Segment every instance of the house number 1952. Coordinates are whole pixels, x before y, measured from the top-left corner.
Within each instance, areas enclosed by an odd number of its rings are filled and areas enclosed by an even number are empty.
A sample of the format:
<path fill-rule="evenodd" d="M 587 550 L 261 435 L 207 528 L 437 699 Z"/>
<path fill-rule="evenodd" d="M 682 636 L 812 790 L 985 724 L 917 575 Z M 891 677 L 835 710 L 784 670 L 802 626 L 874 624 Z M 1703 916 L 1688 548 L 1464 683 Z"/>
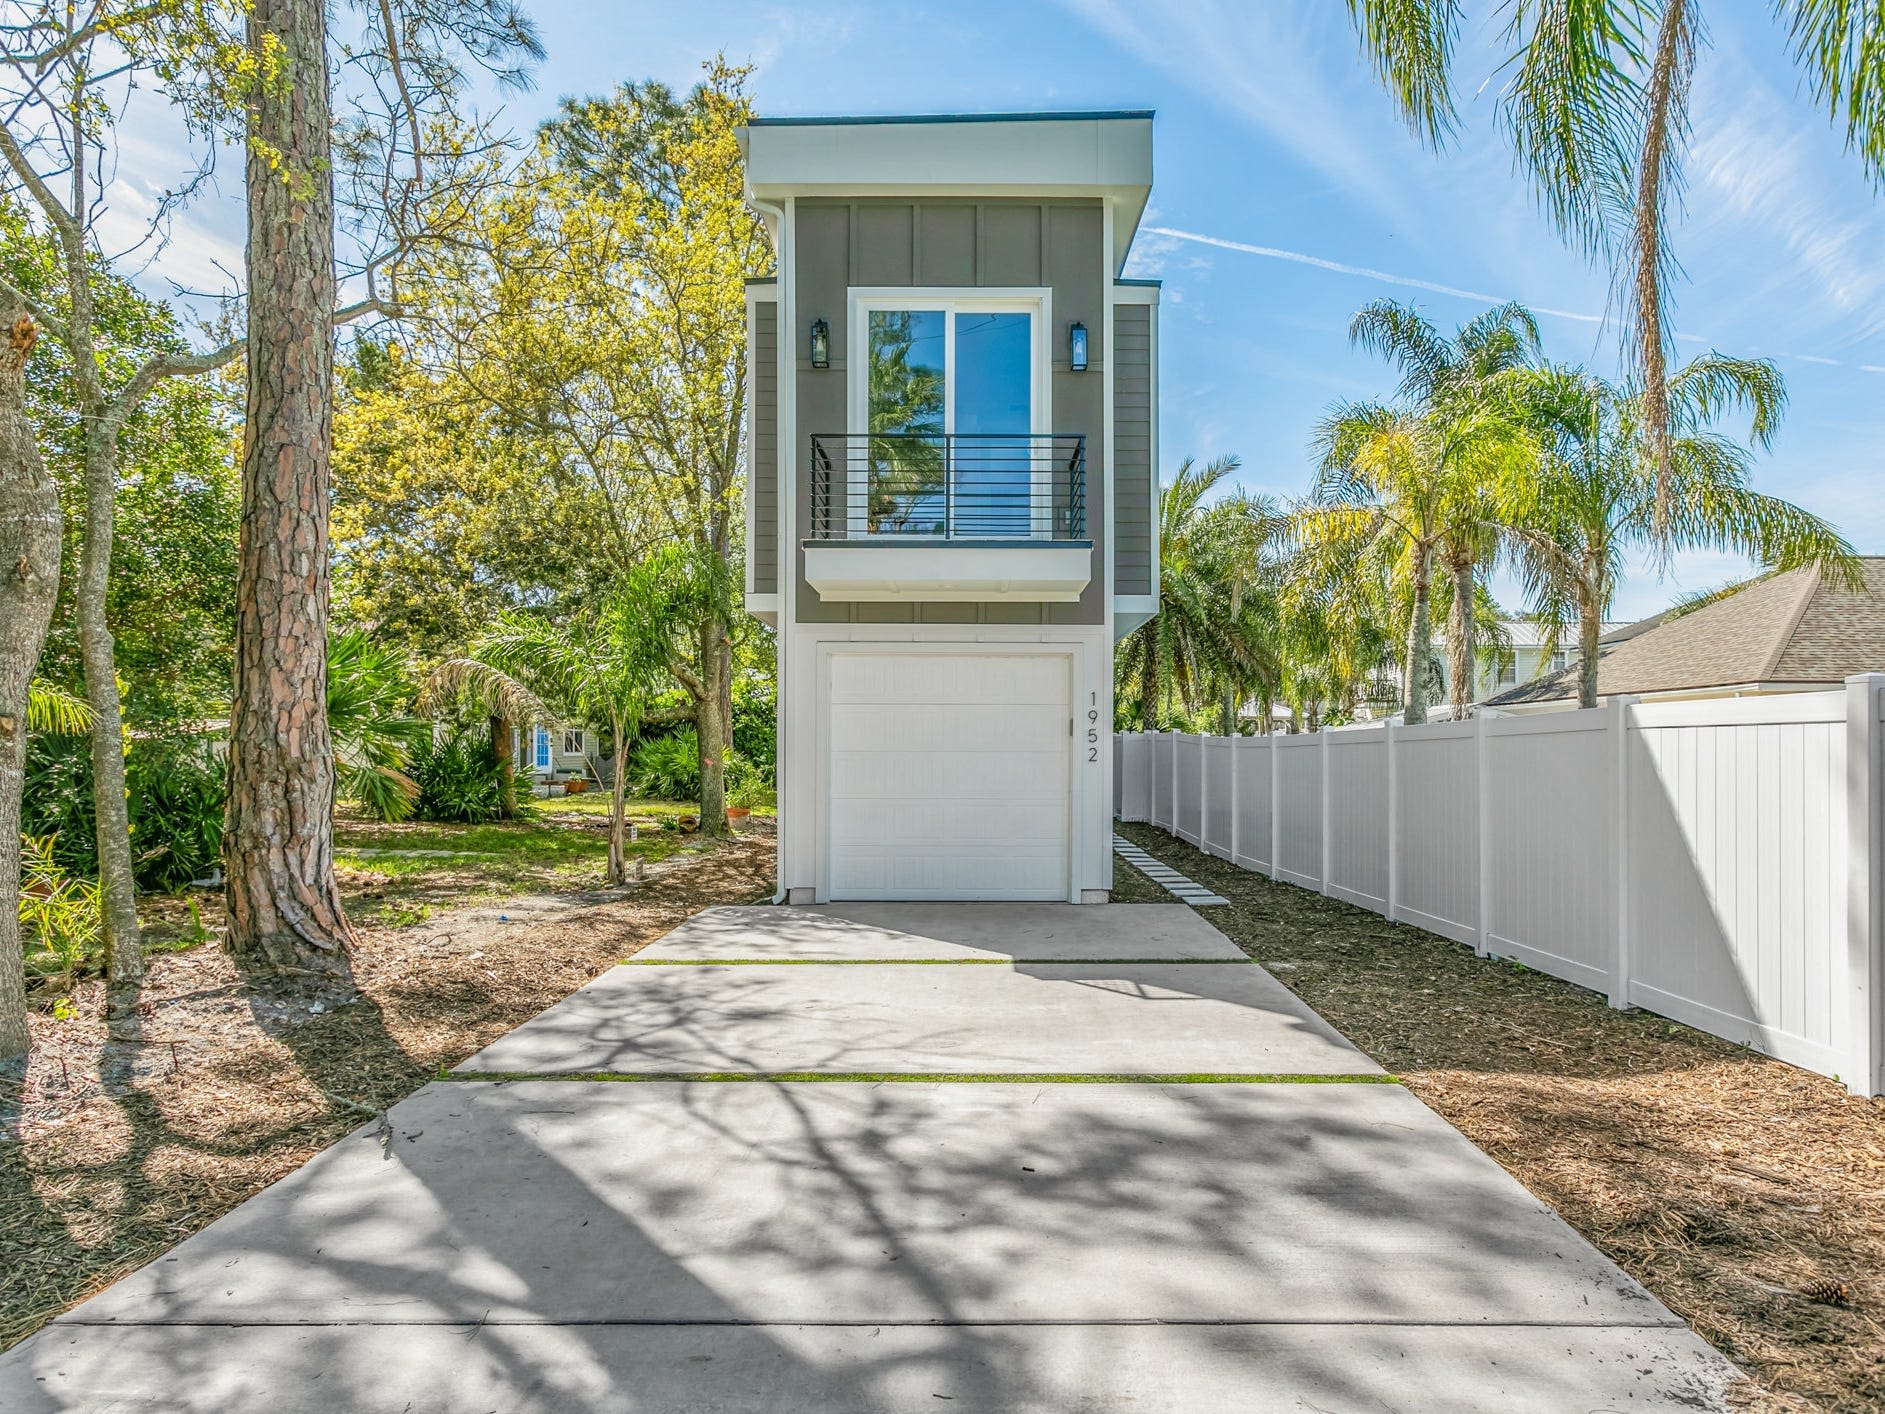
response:
<path fill-rule="evenodd" d="M 1086 740 L 1088 744 L 1088 763 L 1098 762 L 1098 746 L 1099 734 L 1097 728 L 1099 714 L 1097 710 L 1097 693 L 1090 694 L 1092 705 L 1088 712 L 1089 727 L 1086 732 Z"/>

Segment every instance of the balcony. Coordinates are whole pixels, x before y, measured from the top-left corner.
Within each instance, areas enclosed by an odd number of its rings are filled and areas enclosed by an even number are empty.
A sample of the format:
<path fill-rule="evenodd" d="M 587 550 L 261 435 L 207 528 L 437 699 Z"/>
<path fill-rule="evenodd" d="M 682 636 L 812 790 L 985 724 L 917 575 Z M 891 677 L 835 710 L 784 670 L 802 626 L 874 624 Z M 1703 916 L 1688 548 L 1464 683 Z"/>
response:
<path fill-rule="evenodd" d="M 1086 538 L 1085 438 L 1078 434 L 897 434 L 813 435 L 812 515 L 804 542 L 807 580 L 823 599 L 838 602 L 909 600 L 947 602 L 1002 600 L 1069 602 L 1077 600 L 1091 579 L 1091 541 Z"/>

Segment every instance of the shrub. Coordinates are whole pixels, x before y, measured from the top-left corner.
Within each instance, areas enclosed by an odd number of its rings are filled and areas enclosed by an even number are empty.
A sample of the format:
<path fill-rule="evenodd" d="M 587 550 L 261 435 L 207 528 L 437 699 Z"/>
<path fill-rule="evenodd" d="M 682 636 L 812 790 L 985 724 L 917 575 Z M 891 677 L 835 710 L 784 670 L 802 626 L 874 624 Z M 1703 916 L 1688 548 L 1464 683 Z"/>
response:
<path fill-rule="evenodd" d="M 27 975 L 67 984 L 97 965 L 102 940 L 102 920 L 98 884 L 69 875 L 55 860 L 55 842 L 51 837 L 22 836 L 20 917 Z"/>
<path fill-rule="evenodd" d="M 776 752 L 776 686 L 771 680 L 755 674 L 742 674 L 734 681 L 732 706 L 732 744 L 739 754 L 755 767 L 768 785 L 773 781 Z"/>
<path fill-rule="evenodd" d="M 28 736 L 24 768 L 24 781 L 20 833 L 46 842 L 51 862 L 68 874 L 88 878 L 97 876 L 95 821 L 89 739 L 85 736 L 34 732 Z"/>
<path fill-rule="evenodd" d="M 219 858 L 225 807 L 225 769 L 202 738 L 182 736 L 134 740 L 125 764 L 134 876 L 139 888 L 170 892 L 212 872 Z M 29 737 L 21 833 L 49 841 L 51 863 L 70 876 L 96 879 L 98 869 L 90 744 L 86 737 L 38 734 Z"/>
<path fill-rule="evenodd" d="M 180 738 L 135 743 L 126 764 L 134 870 L 139 887 L 172 893 L 213 872 L 219 860 L 225 817 L 226 781 L 224 768 L 200 739 Z"/>
<path fill-rule="evenodd" d="M 501 801 L 499 769 L 489 743 L 482 733 L 462 730 L 436 743 L 422 740 L 411 753 L 408 770 L 419 791 L 413 813 L 424 821 L 483 824 L 499 818 Z"/>
<path fill-rule="evenodd" d="M 637 793 L 646 797 L 675 801 L 698 800 L 700 789 L 699 748 L 696 730 L 691 724 L 641 742 L 634 750 L 629 774 Z"/>
<path fill-rule="evenodd" d="M 772 808 L 776 801 L 771 781 L 756 765 L 740 754 L 729 753 L 726 764 L 727 776 L 727 799 L 729 804 L 750 810 Z"/>

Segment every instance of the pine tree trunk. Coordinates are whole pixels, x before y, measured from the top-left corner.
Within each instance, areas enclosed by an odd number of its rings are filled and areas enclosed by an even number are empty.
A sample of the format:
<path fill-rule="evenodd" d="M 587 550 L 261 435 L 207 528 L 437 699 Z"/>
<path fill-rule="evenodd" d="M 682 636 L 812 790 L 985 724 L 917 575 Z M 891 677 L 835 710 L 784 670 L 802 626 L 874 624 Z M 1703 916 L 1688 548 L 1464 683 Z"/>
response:
<path fill-rule="evenodd" d="M 1474 596 L 1475 582 L 1473 562 L 1456 560 L 1449 565 L 1452 584 L 1452 598 L 1448 621 L 1448 670 L 1452 716 L 1454 720 L 1464 720 L 1475 695 L 1476 677 L 1473 647 L 1476 629 Z"/>
<path fill-rule="evenodd" d="M 275 35 L 286 58 L 288 87 L 264 86 L 251 98 L 248 159 L 248 390 L 236 640 L 237 656 L 229 748 L 230 790 L 224 850 L 232 953 L 251 970 L 323 973 L 350 980 L 351 931 L 342 910 L 331 857 L 335 765 L 325 706 L 334 298 L 334 234 L 324 5 L 321 0 L 255 0 L 248 27 L 252 47 Z"/>
<path fill-rule="evenodd" d="M 1409 629 L 1404 720 L 1407 725 L 1424 724 L 1427 719 L 1426 686 L 1427 666 L 1431 656 L 1430 567 L 1427 549 L 1417 551 L 1414 585 L 1414 599 Z"/>
<path fill-rule="evenodd" d="M 30 685 L 53 613 L 59 578 L 62 524 L 57 485 L 43 465 L 24 407 L 24 369 L 38 332 L 23 308 L 10 301 L 0 305 L 0 326 L 6 329 L 6 346 L 0 349 L 0 1069 L 20 1067 L 29 1053 L 22 937 L 19 916 L 20 870 L 20 826 Z"/>
<path fill-rule="evenodd" d="M 102 409 L 88 418 L 84 454 L 86 493 L 85 529 L 75 596 L 86 697 L 93 717 L 89 731 L 95 813 L 95 828 L 106 965 L 106 1013 L 108 1032 L 114 1039 L 134 1039 L 143 963 L 129 825 L 122 709 L 115 672 L 115 642 L 105 617 L 113 542 L 117 460 L 117 432 Z"/>
<path fill-rule="evenodd" d="M 725 793 L 725 756 L 730 737 L 730 644 L 726 626 L 718 614 L 710 614 L 703 628 L 700 654 L 702 698 L 697 704 L 696 725 L 700 764 L 700 830 L 703 835 L 720 838 L 728 833 Z"/>

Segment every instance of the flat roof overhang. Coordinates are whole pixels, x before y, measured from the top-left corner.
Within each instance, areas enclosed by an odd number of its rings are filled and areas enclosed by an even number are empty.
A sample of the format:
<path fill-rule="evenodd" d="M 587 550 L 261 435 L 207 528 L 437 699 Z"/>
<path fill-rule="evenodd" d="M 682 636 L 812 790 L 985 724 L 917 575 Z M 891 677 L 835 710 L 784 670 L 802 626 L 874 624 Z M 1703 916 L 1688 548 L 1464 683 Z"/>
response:
<path fill-rule="evenodd" d="M 803 541 L 806 582 L 827 602 L 977 602 L 982 601 L 1077 602 L 1092 578 L 1092 544 L 1091 540 L 951 542 L 912 545 L 891 540 Z"/>
<path fill-rule="evenodd" d="M 768 202 L 803 196 L 872 196 L 1099 197 L 1115 208 L 1113 270 L 1119 275 L 1149 196 L 1153 177 L 1152 114 L 1148 109 L 1115 112 L 756 119 L 739 131 L 749 199 Z"/>

